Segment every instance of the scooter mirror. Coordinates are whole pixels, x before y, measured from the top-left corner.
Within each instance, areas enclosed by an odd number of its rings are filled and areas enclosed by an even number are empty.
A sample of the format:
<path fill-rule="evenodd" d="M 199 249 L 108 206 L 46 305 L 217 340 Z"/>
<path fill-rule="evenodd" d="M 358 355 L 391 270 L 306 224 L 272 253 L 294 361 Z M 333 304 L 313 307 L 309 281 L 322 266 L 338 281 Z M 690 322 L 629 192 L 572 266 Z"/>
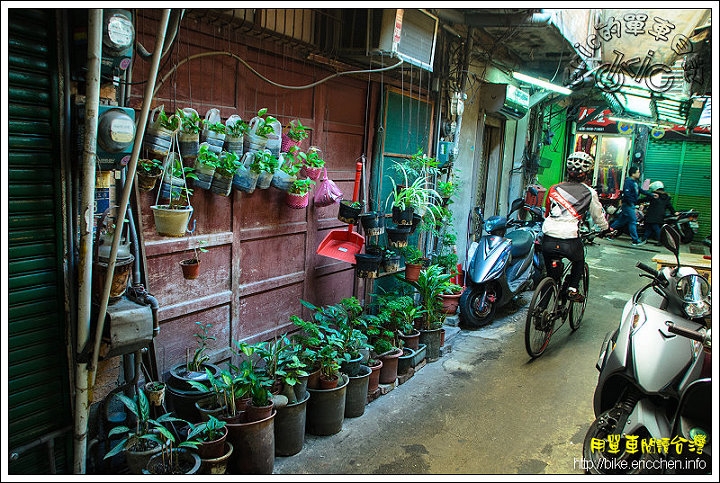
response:
<path fill-rule="evenodd" d="M 664 247 L 671 251 L 676 257 L 678 267 L 680 266 L 679 259 L 679 251 L 681 236 L 677 229 L 670 225 L 666 224 L 662 226 L 660 236 L 660 240 Z"/>
<path fill-rule="evenodd" d="M 510 211 L 508 214 L 508 216 L 522 207 L 524 203 L 523 199 L 519 198 L 515 200 L 511 203 L 511 206 Z"/>

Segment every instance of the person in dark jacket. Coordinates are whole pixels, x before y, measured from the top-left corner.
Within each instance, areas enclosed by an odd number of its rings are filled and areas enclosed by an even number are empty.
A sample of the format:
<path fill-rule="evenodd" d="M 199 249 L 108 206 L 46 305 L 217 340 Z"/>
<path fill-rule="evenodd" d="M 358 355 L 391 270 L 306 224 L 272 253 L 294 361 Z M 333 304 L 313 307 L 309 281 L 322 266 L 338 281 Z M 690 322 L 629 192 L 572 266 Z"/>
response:
<path fill-rule="evenodd" d="M 629 170 L 628 177 L 625 181 L 623 188 L 621 214 L 610 226 L 613 231 L 610 236 L 614 236 L 616 231 L 626 226 L 632 241 L 632 246 L 640 246 L 645 244 L 646 242 L 640 239 L 637 233 L 637 225 L 636 206 L 638 202 L 639 193 L 649 196 L 659 196 L 641 188 L 637 181 L 641 175 L 638 168 L 633 166 Z"/>
<path fill-rule="evenodd" d="M 660 230 L 666 215 L 666 211 L 668 211 L 676 216 L 678 214 L 672 204 L 670 196 L 664 190 L 664 184 L 660 181 L 655 181 L 649 185 L 649 192 L 657 194 L 657 197 L 647 197 L 640 200 L 641 203 L 649 201 L 648 207 L 645 211 L 644 221 L 645 223 L 644 242 L 653 237 L 657 242 L 659 246 Z"/>

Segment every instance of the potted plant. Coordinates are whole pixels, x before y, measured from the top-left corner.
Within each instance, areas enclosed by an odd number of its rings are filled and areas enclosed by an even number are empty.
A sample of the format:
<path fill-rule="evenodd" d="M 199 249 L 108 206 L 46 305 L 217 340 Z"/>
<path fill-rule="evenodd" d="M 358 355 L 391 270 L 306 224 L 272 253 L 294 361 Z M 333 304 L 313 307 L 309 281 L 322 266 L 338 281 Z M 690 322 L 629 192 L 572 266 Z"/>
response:
<path fill-rule="evenodd" d="M 183 273 L 183 277 L 189 280 L 196 279 L 199 274 L 200 260 L 198 252 L 205 253 L 208 251 L 204 246 L 208 244 L 207 240 L 198 240 L 193 246 L 193 257 L 181 260 L 179 263 Z"/>
<path fill-rule="evenodd" d="M 309 134 L 306 128 L 299 119 L 294 119 L 288 124 L 287 129 L 282 135 L 281 153 L 282 152 L 288 153 L 292 147 L 299 147 L 301 142 L 309 137 Z"/>
<path fill-rule="evenodd" d="M 398 359 L 403 353 L 399 335 L 399 320 L 391 315 L 390 311 L 385 308 L 381 308 L 377 315 L 368 315 L 366 318 L 368 326 L 368 335 L 373 348 L 372 357 L 382 360 L 382 367 L 380 370 L 379 382 L 382 384 L 393 384 L 397 377 L 397 369 Z"/>
<path fill-rule="evenodd" d="M 206 369 L 210 369 L 212 374 L 215 376 L 220 372 L 220 368 L 210 363 L 210 357 L 207 353 L 209 346 L 209 342 L 217 339 L 209 333 L 213 323 L 204 323 L 200 321 L 195 321 L 198 330 L 194 335 L 197 345 L 191 357 L 189 347 L 186 353 L 186 361 L 173 366 L 170 370 L 171 377 L 169 381 L 170 385 L 185 389 L 191 389 L 191 385 L 189 381 L 201 381 L 205 386 L 209 386 L 209 380 L 207 376 Z"/>
<path fill-rule="evenodd" d="M 264 371 L 273 382 L 273 388 L 276 388 L 277 392 L 286 396 L 289 404 L 297 403 L 298 397 L 294 389 L 296 385 L 300 383 L 301 378 L 307 377 L 309 373 L 305 372 L 306 365 L 299 357 L 301 346 L 291 341 L 286 333 L 270 341 L 262 342 L 257 345 L 256 352 L 264 362 Z"/>
<path fill-rule="evenodd" d="M 222 151 L 219 155 L 212 181 L 211 192 L 224 196 L 229 196 L 232 190 L 232 186 L 233 178 L 239 166 L 237 154 L 231 151 Z"/>
<path fill-rule="evenodd" d="M 164 402 L 165 396 L 166 384 L 161 381 L 149 381 L 144 384 L 143 388 L 145 391 L 149 401 L 154 406 L 162 406 Z"/>
<path fill-rule="evenodd" d="M 294 181 L 298 179 L 298 174 L 301 168 L 301 164 L 296 159 L 292 153 L 281 153 L 279 160 L 279 169 L 276 170 L 271 182 L 271 185 L 283 191 L 288 191 Z M 293 151 L 300 149 L 295 147 L 294 147 L 290 150 Z"/>
<path fill-rule="evenodd" d="M 163 198 L 167 202 L 163 204 L 157 203 L 151 206 L 153 212 L 156 231 L 159 235 L 181 237 L 185 235 L 189 221 L 193 212 L 193 208 L 189 202 L 194 190 L 187 187 L 186 179 L 197 179 L 193 168 L 183 166 L 179 158 L 174 158 L 168 161 L 164 168 L 163 184 L 158 195 L 158 199 Z"/>
<path fill-rule="evenodd" d="M 198 442 L 196 450 L 201 459 L 217 458 L 224 454 L 225 444 L 228 431 L 226 426 L 226 422 L 210 415 L 207 420 L 197 424 L 189 423 L 189 431 L 187 435 L 187 440 L 194 440 Z"/>
<path fill-rule="evenodd" d="M 391 166 L 398 173 L 402 172 L 413 180 L 419 177 L 425 177 L 434 175 L 438 171 L 439 163 L 436 158 L 430 157 L 424 153 L 422 148 L 418 148 L 416 152 L 408 158 Z"/>
<path fill-rule="evenodd" d="M 220 112 L 217 108 L 212 108 L 207 111 L 205 118 L 202 122 L 203 127 L 201 135 L 202 141 L 207 142 L 210 146 L 211 150 L 219 154 L 223 147 L 226 135 L 226 125 L 221 121 Z"/>
<path fill-rule="evenodd" d="M 199 147 L 194 165 L 194 172 L 198 178 L 194 182 L 194 186 L 202 189 L 209 190 L 212 184 L 215 171 L 219 163 L 219 158 L 217 153 L 210 149 L 210 145 L 204 141 Z"/>
<path fill-rule="evenodd" d="M 286 195 L 286 205 L 291 208 L 298 209 L 302 209 L 307 207 L 309 203 L 309 193 L 315 183 L 315 181 L 309 178 L 305 178 L 301 179 L 297 179 L 291 183 Z"/>
<path fill-rule="evenodd" d="M 138 186 L 141 191 L 150 191 L 156 186 L 157 179 L 161 177 L 163 173 L 163 164 L 160 160 L 152 158 L 144 158 L 138 160 L 136 173 L 138 180 Z"/>
<path fill-rule="evenodd" d="M 137 388 L 136 393 L 132 398 L 119 392 L 115 395 L 132 414 L 134 418 L 134 426 L 120 425 L 113 427 L 108 433 L 108 438 L 115 436 L 120 436 L 119 441 L 105 454 L 104 460 L 124 451 L 130 473 L 141 475 L 151 456 L 160 453 L 163 448 L 168 447 L 172 435 L 164 424 L 172 422 L 185 422 L 181 419 L 174 417 L 169 413 L 165 413 L 156 418 L 151 418 L 150 404 L 145 391 L 141 388 Z"/>
<path fill-rule="evenodd" d="M 199 149 L 199 143 L 201 126 L 202 122 L 196 110 L 191 108 L 184 108 L 182 109 L 177 109 L 175 114 L 180 120 L 180 129 L 178 133 L 178 141 L 180 152 L 183 158 L 191 162 L 198 155 Z"/>
<path fill-rule="evenodd" d="M 433 212 L 427 210 L 428 206 L 435 204 L 435 202 L 441 200 L 440 196 L 430 185 L 428 179 L 422 176 L 417 178 L 411 183 L 408 182 L 408 177 L 404 167 L 397 163 L 403 173 L 405 184 L 402 186 L 397 186 L 395 178 L 388 176 L 392 184 L 392 188 L 386 200 L 386 209 L 389 204 L 392 208 L 392 214 L 393 222 L 399 225 L 412 225 L 413 221 L 413 214 L 416 213 L 423 217 L 427 211 L 432 216 Z"/>
<path fill-rule="evenodd" d="M 149 117 L 147 127 L 143 139 L 141 156 L 144 158 L 164 159 L 169 153 L 172 142 L 172 136 L 180 128 L 180 120 L 175 114 L 168 116 L 164 110 L 164 105 L 160 105 L 152 110 Z"/>
<path fill-rule="evenodd" d="M 417 247 L 413 245 L 408 245 L 399 249 L 405 260 L 405 280 L 410 281 L 416 281 L 422 268 L 423 252 Z"/>
<path fill-rule="evenodd" d="M 266 372 L 257 366 L 259 359 L 257 353 L 259 345 L 253 345 L 243 342 L 235 341 L 236 349 L 233 351 L 243 359 L 240 371 L 237 371 L 241 384 L 246 388 L 249 398 L 245 411 L 245 422 L 259 421 L 268 418 L 272 413 L 274 404 L 273 402 L 271 388 L 274 381 Z"/>
<path fill-rule="evenodd" d="M 312 145 L 307 152 L 299 152 L 297 155 L 300 159 L 302 163 L 302 167 L 300 173 L 303 176 L 316 180 L 318 179 L 325 165 L 325 160 L 321 157 L 322 151 L 318 148 Z"/>
<path fill-rule="evenodd" d="M 393 273 L 399 271 L 400 267 L 401 255 L 397 252 L 391 249 L 387 248 L 383 250 L 382 257 L 381 268 L 383 272 L 389 273 Z"/>
<path fill-rule="evenodd" d="M 161 441 L 165 442 L 160 452 L 153 455 L 149 458 L 143 474 L 165 475 L 190 475 L 199 473 L 201 463 L 201 458 L 195 451 L 199 443 L 197 440 L 186 438 L 178 442 L 178 438 L 175 434 L 164 427 L 165 426 L 159 426 L 158 431 Z M 179 418 L 174 418 L 174 421 L 185 423 L 185 425 L 190 423 Z"/>

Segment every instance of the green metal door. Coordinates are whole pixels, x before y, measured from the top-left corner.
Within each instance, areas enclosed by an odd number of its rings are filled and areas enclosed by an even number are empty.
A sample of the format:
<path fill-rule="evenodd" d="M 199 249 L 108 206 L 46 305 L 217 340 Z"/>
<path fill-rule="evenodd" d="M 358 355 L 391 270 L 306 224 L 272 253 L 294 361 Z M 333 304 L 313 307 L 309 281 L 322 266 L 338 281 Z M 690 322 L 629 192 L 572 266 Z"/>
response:
<path fill-rule="evenodd" d="M 699 227 L 695 241 L 700 241 L 712 232 L 712 210 L 711 145 L 707 143 L 702 143 L 686 141 L 676 141 L 650 140 L 646 154 L 643 178 L 654 181 L 658 180 L 663 182 L 665 189 L 672 198 L 673 206 L 679 210 L 695 209 L 700 213 L 698 221 Z"/>
<path fill-rule="evenodd" d="M 8 255 L 8 325 L 7 424 L 10 459 L 8 471 L 12 474 L 72 473 L 72 421 L 68 372 L 65 296 L 64 291 L 62 178 L 59 133 L 57 38 L 55 34 L 56 10 L 38 10 L 9 8 L 8 91 Z M 52 440 L 53 448 L 49 453 L 45 440 Z"/>

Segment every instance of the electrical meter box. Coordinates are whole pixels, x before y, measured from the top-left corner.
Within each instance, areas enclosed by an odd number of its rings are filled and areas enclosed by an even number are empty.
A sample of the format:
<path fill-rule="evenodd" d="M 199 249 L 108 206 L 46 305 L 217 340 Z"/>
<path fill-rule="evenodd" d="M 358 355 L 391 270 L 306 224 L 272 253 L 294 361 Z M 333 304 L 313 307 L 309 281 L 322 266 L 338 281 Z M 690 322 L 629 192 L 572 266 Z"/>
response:
<path fill-rule="evenodd" d="M 98 110 L 98 118 L 96 150 L 98 169 L 105 171 L 124 168 L 129 162 L 134 144 L 136 132 L 135 127 L 135 113 L 132 108 L 104 105 L 99 105 Z M 77 134 L 76 138 L 77 146 L 76 152 L 78 159 L 82 159 L 84 141 L 85 107 L 84 103 L 79 103 L 75 105 L 76 120 L 75 127 Z"/>
<path fill-rule="evenodd" d="M 130 12 L 118 9 L 103 9 L 103 24 L 102 47 L 101 70 L 105 73 L 113 74 L 117 72 L 126 70 L 130 65 L 132 58 L 135 33 Z"/>

